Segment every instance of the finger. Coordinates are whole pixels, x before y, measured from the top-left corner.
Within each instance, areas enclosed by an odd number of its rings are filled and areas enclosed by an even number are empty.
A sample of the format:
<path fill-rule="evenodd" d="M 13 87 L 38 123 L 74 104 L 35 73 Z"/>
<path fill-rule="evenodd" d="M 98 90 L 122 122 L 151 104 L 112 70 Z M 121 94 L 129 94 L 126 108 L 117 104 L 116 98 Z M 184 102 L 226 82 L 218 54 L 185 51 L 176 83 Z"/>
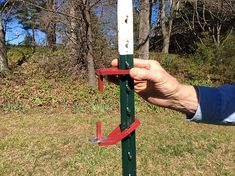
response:
<path fill-rule="evenodd" d="M 155 65 L 159 66 L 160 65 L 157 61 L 153 60 L 148 60 L 138 59 L 134 59 L 134 67 L 143 68 L 150 69 L 151 67 L 151 65 Z M 117 67 L 118 65 L 118 59 L 114 59 L 111 63 L 111 64 L 113 67 Z"/>
<path fill-rule="evenodd" d="M 134 88 L 137 93 L 146 89 L 146 85 L 147 85 L 146 81 L 135 81 Z"/>
<path fill-rule="evenodd" d="M 134 67 L 144 68 L 149 69 L 150 67 L 150 62 L 152 61 L 139 59 L 134 59 Z M 118 65 L 118 59 L 114 59 L 111 63 L 111 64 L 113 67 L 117 67 Z"/>
<path fill-rule="evenodd" d="M 160 81 L 164 77 L 163 72 L 159 71 L 158 72 L 156 71 L 149 70 L 141 68 L 132 68 L 130 71 L 130 76 L 135 80 L 140 81 L 147 80 L 151 81 L 156 82 Z"/>
<path fill-rule="evenodd" d="M 138 59 L 134 59 L 134 67 L 143 68 L 150 69 L 152 61 L 153 60 L 148 60 Z"/>
<path fill-rule="evenodd" d="M 118 59 L 114 59 L 111 63 L 111 64 L 113 67 L 117 67 L 118 65 Z"/>
<path fill-rule="evenodd" d="M 140 80 L 142 81 L 138 80 L 134 80 L 134 84 L 146 83 L 146 81 Z"/>

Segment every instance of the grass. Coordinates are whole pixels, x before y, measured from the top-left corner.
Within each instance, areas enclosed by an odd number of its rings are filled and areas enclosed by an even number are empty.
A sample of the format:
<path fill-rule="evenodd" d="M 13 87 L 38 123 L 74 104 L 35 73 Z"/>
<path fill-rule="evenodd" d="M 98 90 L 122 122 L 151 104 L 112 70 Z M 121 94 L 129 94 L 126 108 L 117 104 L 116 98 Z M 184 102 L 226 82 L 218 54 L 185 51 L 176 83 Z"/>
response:
<path fill-rule="evenodd" d="M 63 51 L 52 53 L 42 48 L 38 48 L 35 54 L 31 56 L 31 51 L 27 48 L 14 47 L 8 53 L 13 72 L 6 74 L 0 74 L 0 176 L 21 176 L 42 175 L 48 176 L 99 175 L 106 176 L 121 175 L 122 171 L 121 160 L 121 149 L 120 144 L 107 147 L 100 147 L 88 142 L 88 138 L 95 135 L 95 124 L 98 119 L 103 120 L 104 134 L 107 134 L 116 127 L 120 120 L 119 113 L 118 87 L 105 83 L 105 90 L 102 95 L 96 90 L 88 88 L 82 71 L 73 75 L 69 59 Z M 235 127 L 205 125 L 188 122 L 183 115 L 148 104 L 136 96 L 136 114 L 142 124 L 137 130 L 137 175 L 181 175 L 185 176 L 189 175 L 202 176 L 235 175 Z M 197 66 L 191 68 L 188 62 L 178 61 L 175 55 L 165 55 L 162 60 L 162 64 L 173 71 L 179 79 L 195 84 L 212 85 L 211 79 L 205 80 L 203 75 L 203 81 L 190 76 L 199 74 Z M 24 55 L 27 59 L 20 67 L 16 65 Z M 156 53 L 151 53 L 151 57 L 157 58 Z"/>
<path fill-rule="evenodd" d="M 103 120 L 104 134 L 110 132 L 119 122 L 119 116 L 117 112 L 106 114 L 89 114 L 65 112 L 51 109 L 37 110 L 25 113 L 12 113 L 0 112 L 0 118 L 1 122 L 0 127 L 0 175 L 4 176 L 17 175 L 47 175 L 51 176 L 58 175 L 121 175 L 121 151 L 120 144 L 108 147 L 100 147 L 88 142 L 88 138 L 94 135 L 95 131 L 95 122 L 99 119 Z M 181 114 L 166 110 L 153 113 L 148 112 L 144 113 L 142 112 L 137 114 L 142 126 L 137 129 L 137 171 L 138 175 L 206 175 L 210 176 L 215 175 L 234 175 L 235 171 L 235 131 L 234 127 L 215 126 L 199 124 L 187 122 Z"/>

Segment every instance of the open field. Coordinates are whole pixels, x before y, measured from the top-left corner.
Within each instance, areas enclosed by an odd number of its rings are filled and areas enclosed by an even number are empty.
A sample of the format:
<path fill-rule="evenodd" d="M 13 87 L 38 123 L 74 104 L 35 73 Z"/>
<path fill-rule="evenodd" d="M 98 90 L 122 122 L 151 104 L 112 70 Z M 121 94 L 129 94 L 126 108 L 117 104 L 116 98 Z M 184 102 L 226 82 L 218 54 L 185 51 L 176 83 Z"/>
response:
<path fill-rule="evenodd" d="M 10 73 L 0 75 L 0 176 L 80 176 L 93 175 L 106 176 L 121 176 L 121 151 L 120 144 L 108 147 L 100 147 L 88 142 L 88 138 L 95 135 L 95 124 L 98 119 L 103 120 L 104 134 L 107 134 L 119 124 L 119 92 L 118 87 L 105 83 L 105 90 L 102 95 L 96 90 L 88 88 L 86 79 L 79 79 L 66 69 L 68 59 L 63 51 L 58 51 L 52 54 L 47 54 L 42 50 L 35 53 L 27 62 L 16 68 Z M 182 176 L 235 176 L 235 127 L 198 124 L 188 122 L 182 114 L 160 108 L 146 103 L 136 95 L 136 116 L 141 120 L 141 125 L 137 130 L 137 172 L 139 176 L 171 175 Z M 211 80 L 211 76 L 205 76 L 209 72 L 206 65 L 191 64 L 189 59 L 182 60 L 173 55 L 168 55 L 161 61 L 179 80 L 196 85 L 205 85 L 210 86 L 215 84 Z M 18 49 L 25 50 L 22 48 L 12 48 L 11 64 L 18 63 Z M 156 53 L 151 58 L 157 59 Z"/>
<path fill-rule="evenodd" d="M 44 175 L 42 176 L 71 175 L 121 175 L 121 152 L 120 144 L 115 146 L 105 147 L 100 147 L 88 142 L 88 138 L 94 135 L 95 131 L 95 122 L 100 118 L 103 122 L 104 130 L 106 134 L 114 128 L 119 122 L 118 112 L 109 115 L 101 114 L 87 114 L 66 112 L 62 112 L 57 110 L 38 109 L 27 113 L 5 112 L 0 112 L 0 159 L 0 176 L 23 175 Z M 136 113 L 141 122 L 141 126 L 137 131 L 137 168 L 138 175 L 201 175 L 205 176 L 222 175 L 235 175 L 235 127 L 205 125 L 187 122 L 181 114 L 170 111 L 161 110 L 155 113 L 147 112 Z"/>

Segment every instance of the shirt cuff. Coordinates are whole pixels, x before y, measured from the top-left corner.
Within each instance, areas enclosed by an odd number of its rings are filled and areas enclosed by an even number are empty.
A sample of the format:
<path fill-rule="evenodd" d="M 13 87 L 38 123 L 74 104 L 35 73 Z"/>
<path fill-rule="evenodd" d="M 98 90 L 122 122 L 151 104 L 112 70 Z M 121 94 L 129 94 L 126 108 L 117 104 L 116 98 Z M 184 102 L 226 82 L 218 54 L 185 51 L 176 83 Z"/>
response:
<path fill-rule="evenodd" d="M 231 97 L 235 95 L 234 94 L 230 89 L 225 87 L 221 87 L 217 88 L 213 87 L 209 87 L 197 86 L 196 88 L 198 95 L 199 104 L 195 114 L 192 116 L 186 118 L 190 121 L 191 121 L 210 124 L 225 125 L 233 125 L 235 124 L 235 120 L 234 103 L 233 105 L 234 98 Z"/>
<path fill-rule="evenodd" d="M 200 104 L 198 104 L 198 108 L 197 108 L 196 112 L 193 117 L 188 117 L 186 118 L 190 121 L 198 122 L 202 121 L 202 114 Z"/>

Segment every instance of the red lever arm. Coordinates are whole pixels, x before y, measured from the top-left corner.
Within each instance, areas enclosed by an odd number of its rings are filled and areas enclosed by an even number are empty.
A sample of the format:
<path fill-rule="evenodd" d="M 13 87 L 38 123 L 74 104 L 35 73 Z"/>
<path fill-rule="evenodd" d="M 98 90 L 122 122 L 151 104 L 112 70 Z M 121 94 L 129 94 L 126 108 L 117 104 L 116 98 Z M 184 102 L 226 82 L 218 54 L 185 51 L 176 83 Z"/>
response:
<path fill-rule="evenodd" d="M 128 75 L 130 72 L 129 68 L 128 70 L 121 70 L 116 67 L 112 67 L 110 68 L 102 68 L 96 69 L 96 73 L 98 76 L 98 88 L 100 92 L 103 92 L 104 87 L 103 78 L 106 75 Z"/>
<path fill-rule="evenodd" d="M 120 126 L 119 124 L 107 137 L 103 136 L 102 137 L 101 123 L 99 120 L 97 123 L 97 133 L 96 137 L 91 138 L 90 141 L 98 143 L 100 146 L 104 146 L 113 145 L 117 143 L 129 135 L 140 125 L 140 121 L 138 119 L 134 119 L 136 120 L 131 124 L 129 128 L 128 128 L 123 131 L 121 131 Z M 102 92 L 104 88 L 103 77 L 107 75 L 128 75 L 130 72 L 130 70 L 123 70 L 119 69 L 116 67 L 112 67 L 110 68 L 101 68 L 96 70 L 96 74 L 98 75 L 98 87 L 100 92 Z"/>
<path fill-rule="evenodd" d="M 140 125 L 140 121 L 138 119 L 134 119 L 136 120 L 131 124 L 129 128 L 128 128 L 123 131 L 121 131 L 120 126 L 120 125 L 115 128 L 106 138 L 105 136 L 103 140 L 99 140 L 97 141 L 100 146 L 104 146 L 113 145 L 117 143 L 129 135 Z M 101 127 L 97 125 L 98 128 Z M 97 131 L 99 131 L 98 129 Z M 97 135 L 98 137 L 98 134 Z"/>

